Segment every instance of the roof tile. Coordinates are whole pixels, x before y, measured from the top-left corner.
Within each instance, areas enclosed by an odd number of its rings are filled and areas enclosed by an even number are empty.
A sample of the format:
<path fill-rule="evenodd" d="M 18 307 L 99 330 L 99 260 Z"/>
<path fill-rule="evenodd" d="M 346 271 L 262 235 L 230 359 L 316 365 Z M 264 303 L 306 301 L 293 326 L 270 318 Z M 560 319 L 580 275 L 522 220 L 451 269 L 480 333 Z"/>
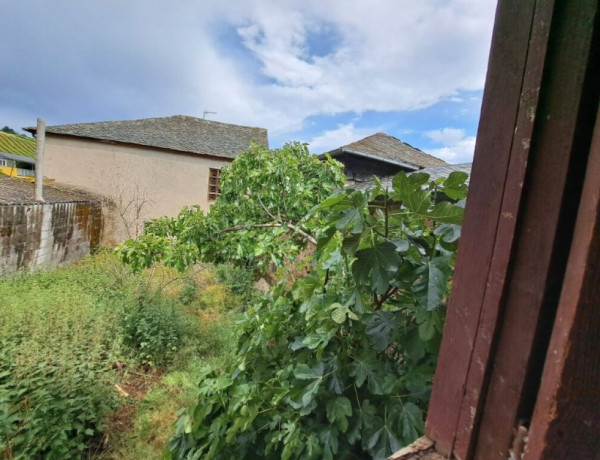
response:
<path fill-rule="evenodd" d="M 176 116 L 123 121 L 112 121 L 51 126 L 46 127 L 46 133 L 58 134 L 133 144 L 220 157 L 233 158 L 242 150 L 246 150 L 252 142 L 268 147 L 267 129 L 262 128 L 242 126 L 211 121 L 183 115 Z M 25 128 L 31 132 L 35 132 L 35 128 Z"/>
<path fill-rule="evenodd" d="M 445 161 L 426 153 L 405 143 L 394 137 L 384 133 L 378 133 L 344 146 L 329 153 L 333 156 L 345 153 L 359 153 L 389 161 L 403 163 L 409 163 L 420 168 L 424 167 L 439 166 L 446 165 Z"/>
<path fill-rule="evenodd" d="M 10 177 L 0 173 L 0 206 L 4 205 L 27 204 L 40 204 L 35 199 L 35 184 L 21 179 Z M 43 191 L 44 203 L 74 202 L 99 201 L 98 198 L 91 196 L 60 189 L 49 185 L 44 185 Z"/>

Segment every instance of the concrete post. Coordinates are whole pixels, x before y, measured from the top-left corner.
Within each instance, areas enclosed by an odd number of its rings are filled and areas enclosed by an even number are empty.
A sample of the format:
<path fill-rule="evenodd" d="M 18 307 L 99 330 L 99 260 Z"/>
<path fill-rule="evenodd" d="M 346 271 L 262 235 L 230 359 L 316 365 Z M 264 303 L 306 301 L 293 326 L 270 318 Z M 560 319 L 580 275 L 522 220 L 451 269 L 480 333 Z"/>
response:
<path fill-rule="evenodd" d="M 44 119 L 38 118 L 37 122 L 36 139 L 36 154 L 35 177 L 35 197 L 36 201 L 44 201 L 43 196 L 43 175 L 44 153 L 45 131 L 46 124 Z"/>

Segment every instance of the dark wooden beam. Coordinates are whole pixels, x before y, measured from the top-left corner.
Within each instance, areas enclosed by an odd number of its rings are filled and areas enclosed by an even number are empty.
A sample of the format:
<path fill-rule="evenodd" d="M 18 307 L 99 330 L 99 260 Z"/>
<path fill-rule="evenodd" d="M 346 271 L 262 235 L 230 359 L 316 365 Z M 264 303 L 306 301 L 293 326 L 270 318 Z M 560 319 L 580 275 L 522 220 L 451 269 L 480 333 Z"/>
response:
<path fill-rule="evenodd" d="M 525 453 L 525 460 L 549 459 L 600 459 L 600 342 L 597 337 L 600 329 L 600 112 L 597 118 L 594 138 L 591 151 L 565 278 L 558 310 L 535 409 Z"/>
<path fill-rule="evenodd" d="M 535 125 L 531 141 L 529 167 L 524 185 L 523 205 L 518 219 L 517 244 L 511 257 L 511 271 L 502 302 L 503 313 L 481 416 L 474 457 L 504 459 L 518 424 L 527 424 L 531 418 L 564 274 L 597 112 L 600 84 L 594 39 L 598 0 L 564 1 L 554 3 Z"/>
<path fill-rule="evenodd" d="M 532 415 L 561 288 L 594 127 L 600 89 L 598 33 L 598 0 L 539 0 L 525 1 L 501 0 L 498 9 L 464 226 L 439 362 L 426 427 L 426 434 L 436 442 L 436 451 L 458 459 L 507 459 L 513 433 L 519 424 L 527 425 Z"/>
<path fill-rule="evenodd" d="M 497 298 L 494 306 L 487 288 L 491 286 L 498 292 L 503 289 L 513 237 L 514 217 L 518 214 L 519 198 L 509 204 L 504 198 L 506 188 L 520 191 L 522 180 L 508 174 L 515 138 L 515 129 L 520 111 L 523 119 L 522 90 L 527 60 L 535 1 L 505 0 L 499 3 L 496 18 L 486 84 L 462 235 L 444 333 L 426 425 L 426 435 L 435 440 L 438 451 L 445 455 L 452 453 L 457 436 L 459 420 L 463 414 L 461 424 L 467 423 L 466 432 L 461 435 L 461 445 L 470 446 L 472 429 L 476 422 L 478 398 L 482 393 L 488 360 L 500 307 Z M 518 176 L 523 177 L 527 158 L 513 160 L 513 169 L 520 169 Z M 465 396 L 473 402 L 465 405 Z M 536 97 L 536 91 L 525 98 Z"/>
<path fill-rule="evenodd" d="M 490 373 L 494 340 L 500 328 L 499 323 L 502 319 L 504 298 L 507 286 L 511 281 L 512 259 L 518 234 L 517 225 L 521 218 L 527 167 L 530 157 L 535 120 L 539 113 L 539 93 L 545 65 L 549 31 L 553 13 L 552 2 L 537 2 L 534 10 L 518 110 L 510 152 L 510 156 L 500 215 L 498 222 L 494 252 L 491 262 L 481 314 L 481 319 L 466 383 L 464 396 L 457 428 L 454 455 L 459 458 L 467 458 L 474 447 L 476 428 L 480 422 L 487 383 Z"/>

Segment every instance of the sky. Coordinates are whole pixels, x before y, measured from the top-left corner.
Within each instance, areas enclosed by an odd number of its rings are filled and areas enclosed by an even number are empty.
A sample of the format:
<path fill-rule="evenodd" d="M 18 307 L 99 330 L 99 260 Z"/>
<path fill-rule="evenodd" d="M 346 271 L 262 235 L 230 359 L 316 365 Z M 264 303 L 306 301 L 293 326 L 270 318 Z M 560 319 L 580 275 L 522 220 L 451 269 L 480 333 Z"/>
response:
<path fill-rule="evenodd" d="M 470 162 L 473 155 L 496 4 L 495 0 L 276 0 L 107 0 L 85 1 L 63 0 L 3 0 L 0 21 L 0 125 L 15 129 L 36 124 L 36 118 L 43 117 L 48 125 L 186 115 L 222 122 L 267 128 L 271 148 L 277 148 L 289 141 L 308 142 L 312 153 L 322 153 L 382 131 L 451 163 Z"/>

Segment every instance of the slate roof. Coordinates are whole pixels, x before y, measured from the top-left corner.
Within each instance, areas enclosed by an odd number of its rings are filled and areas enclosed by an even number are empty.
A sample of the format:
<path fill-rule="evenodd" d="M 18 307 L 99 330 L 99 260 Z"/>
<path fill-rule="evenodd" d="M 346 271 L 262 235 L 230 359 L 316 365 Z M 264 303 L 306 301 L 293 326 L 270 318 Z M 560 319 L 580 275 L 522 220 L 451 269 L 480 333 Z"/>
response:
<path fill-rule="evenodd" d="M 21 179 L 10 177 L 0 173 L 0 206 L 4 205 L 27 204 L 41 204 L 35 198 L 35 184 Z M 43 191 L 44 203 L 51 203 L 74 202 L 80 202 L 99 201 L 91 196 L 58 189 L 49 185 L 44 185 Z"/>
<path fill-rule="evenodd" d="M 252 142 L 268 147 L 267 129 L 262 128 L 242 126 L 217 122 L 183 115 L 177 115 L 169 117 L 154 118 L 124 121 L 113 121 L 47 126 L 46 133 L 55 134 L 126 143 L 192 153 L 229 158 L 234 158 L 242 150 L 246 150 Z M 24 128 L 28 131 L 35 132 L 36 128 Z"/>
<path fill-rule="evenodd" d="M 448 164 L 441 166 L 435 166 L 419 170 L 414 172 L 429 174 L 431 180 L 435 180 L 441 177 L 447 177 L 450 173 L 458 171 L 467 173 L 469 176 L 465 182 L 468 186 L 470 178 L 472 163 L 465 163 L 463 164 Z M 356 183 L 348 186 L 347 188 L 363 190 L 368 190 L 374 188 L 375 184 L 374 179 L 368 181 Z M 383 188 L 392 188 L 392 182 L 394 175 L 390 175 L 379 178 Z"/>
<path fill-rule="evenodd" d="M 446 165 L 446 163 L 442 160 L 426 153 L 392 136 L 382 133 L 377 133 L 363 139 L 338 148 L 328 153 L 333 157 L 340 156 L 344 154 L 353 154 L 395 164 L 412 169 L 420 169 L 425 167 Z"/>
<path fill-rule="evenodd" d="M 36 140 L 0 131 L 0 153 L 16 155 L 31 158 L 35 158 L 36 152 Z"/>
<path fill-rule="evenodd" d="M 436 166 L 423 169 L 418 172 L 422 173 L 426 173 L 430 175 L 430 180 L 435 180 L 441 177 L 447 177 L 450 173 L 455 172 L 463 172 L 467 173 L 469 177 L 468 177 L 465 182 L 468 186 L 470 179 L 472 163 L 464 163 L 462 164 L 452 164 L 441 166 Z"/>

